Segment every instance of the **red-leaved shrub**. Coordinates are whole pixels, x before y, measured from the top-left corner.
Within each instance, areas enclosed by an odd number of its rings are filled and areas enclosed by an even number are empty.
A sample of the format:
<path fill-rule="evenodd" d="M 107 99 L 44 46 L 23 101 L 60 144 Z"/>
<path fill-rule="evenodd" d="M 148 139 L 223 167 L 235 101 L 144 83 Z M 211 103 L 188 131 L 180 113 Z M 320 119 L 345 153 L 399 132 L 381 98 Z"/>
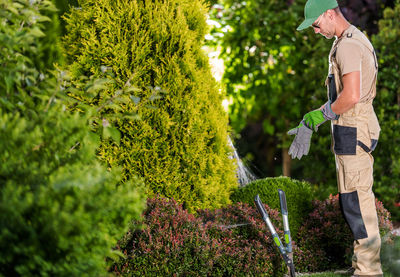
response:
<path fill-rule="evenodd" d="M 218 242 L 210 240 L 202 221 L 186 211 L 173 200 L 155 198 L 147 200 L 147 208 L 144 212 L 142 222 L 135 222 L 143 225 L 143 228 L 139 230 L 130 230 L 118 244 L 116 248 L 120 250 L 127 256 L 124 260 L 114 265 L 113 270 L 117 275 L 146 276 L 168 276 L 173 274 L 182 275 L 187 275 L 206 274 L 212 267 L 212 259 L 208 256 L 212 254 L 212 249 L 217 247 Z"/>
<path fill-rule="evenodd" d="M 271 261 L 273 265 L 273 274 L 268 276 L 282 276 L 286 269 L 283 260 L 280 256 L 277 248 L 273 242 L 270 232 L 256 208 L 242 203 L 237 203 L 218 210 L 211 211 L 205 210 L 197 212 L 201 218 L 211 226 L 219 226 L 217 234 L 235 240 L 235 245 L 234 252 L 241 253 L 243 248 L 248 249 L 253 249 L 253 256 L 248 258 L 249 267 L 243 268 L 240 275 L 249 276 L 258 276 L 263 273 L 262 261 L 267 259 Z M 317 269 L 321 261 L 313 256 L 314 252 L 308 249 L 301 249 L 292 241 L 294 263 L 296 268 L 296 272 L 302 272 Z M 280 237 L 283 238 L 282 225 L 282 218 L 278 211 L 271 209 L 265 204 L 268 213 Z M 221 228 L 229 229 L 229 231 L 222 232 Z M 241 225 L 247 223 L 249 225 Z"/>
<path fill-rule="evenodd" d="M 269 230 L 254 206 L 238 203 L 215 210 L 199 210 L 196 216 L 187 212 L 182 206 L 172 199 L 155 198 L 149 199 L 141 222 L 134 222 L 133 227 L 142 224 L 142 229 L 130 230 L 118 244 L 117 248 L 125 254 L 125 258 L 113 265 L 111 269 L 116 275 L 142 276 L 282 276 L 286 268 L 272 239 Z M 327 201 L 313 201 L 314 210 L 305 220 L 299 231 L 298 247 L 293 241 L 294 262 L 297 272 L 319 271 L 344 266 L 352 251 L 352 236 L 340 212 L 338 196 L 330 197 Z M 393 228 L 389 219 L 390 215 L 380 202 L 377 202 L 378 214 L 382 236 Z M 266 204 L 266 209 L 279 235 L 283 237 L 281 217 L 277 211 L 269 208 Z"/>
<path fill-rule="evenodd" d="M 182 276 L 241 276 L 245 275 L 270 276 L 282 276 L 285 269 L 268 231 L 256 209 L 245 204 L 238 203 L 220 210 L 210 211 L 206 210 L 200 211 L 196 217 L 185 210 L 173 200 L 156 198 L 148 200 L 147 208 L 143 215 L 142 229 L 129 231 L 119 243 L 117 249 L 124 253 L 126 258 L 114 264 L 111 270 L 118 275 L 143 276 L 169 276 L 173 275 Z M 275 223 L 278 216 L 277 211 L 266 208 Z M 249 225 L 236 226 L 241 223 Z M 278 232 L 283 235 L 279 228 Z"/>
<path fill-rule="evenodd" d="M 204 210 L 198 211 L 198 216 L 208 227 L 208 232 L 213 238 L 217 238 L 222 241 L 225 249 L 223 255 L 227 261 L 222 266 L 226 268 L 230 263 L 234 264 L 235 269 L 221 271 L 225 276 L 240 275 L 261 275 L 272 276 L 282 272 L 282 261 L 279 255 L 278 251 L 273 243 L 270 233 L 258 212 L 255 208 L 243 203 L 236 203 L 217 210 Z M 282 232 L 278 223 L 279 217 L 278 212 L 266 206 L 266 210 L 282 238 Z"/>
<path fill-rule="evenodd" d="M 317 200 L 313 202 L 314 209 L 305 221 L 303 226 L 300 228 L 297 242 L 302 251 L 309 251 L 312 255 L 314 261 L 312 265 L 307 266 L 307 260 L 301 264 L 305 271 L 319 271 L 347 266 L 351 265 L 351 258 L 353 250 L 353 237 L 349 227 L 345 222 L 341 213 L 338 195 L 334 196 L 331 195 L 328 200 L 322 201 Z M 376 200 L 376 204 L 381 235 L 383 237 L 394 228 L 390 220 L 390 214 L 383 206 L 381 202 Z"/>

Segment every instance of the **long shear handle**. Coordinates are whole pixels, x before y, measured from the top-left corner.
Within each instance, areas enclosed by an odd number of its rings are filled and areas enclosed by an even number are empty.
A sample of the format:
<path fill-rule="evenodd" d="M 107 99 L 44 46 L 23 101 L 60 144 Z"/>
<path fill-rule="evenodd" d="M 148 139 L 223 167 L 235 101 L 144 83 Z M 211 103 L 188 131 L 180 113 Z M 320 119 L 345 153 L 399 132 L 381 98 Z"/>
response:
<path fill-rule="evenodd" d="M 289 271 L 290 277 L 296 277 L 295 268 L 293 262 L 289 267 L 290 270 Z"/>

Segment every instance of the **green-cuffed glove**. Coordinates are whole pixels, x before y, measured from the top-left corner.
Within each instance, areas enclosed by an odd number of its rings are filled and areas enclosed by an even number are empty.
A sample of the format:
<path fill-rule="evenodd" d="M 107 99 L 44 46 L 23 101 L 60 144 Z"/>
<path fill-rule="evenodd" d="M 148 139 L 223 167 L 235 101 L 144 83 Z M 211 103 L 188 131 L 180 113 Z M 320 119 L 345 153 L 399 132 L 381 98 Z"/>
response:
<path fill-rule="evenodd" d="M 326 121 L 331 120 L 337 119 L 340 117 L 334 113 L 331 108 L 331 102 L 327 101 L 320 109 L 312 111 L 304 115 L 303 119 L 297 127 L 288 131 L 288 135 L 296 135 L 289 149 L 289 155 L 294 159 L 296 158 L 301 159 L 301 157 L 308 154 L 310 148 L 310 144 L 311 138 L 313 131 L 318 131 L 318 127 Z"/>
<path fill-rule="evenodd" d="M 291 157 L 293 159 L 297 158 L 300 159 L 303 155 L 307 155 L 309 151 L 310 147 L 310 143 L 313 131 L 309 128 L 303 124 L 303 120 L 297 127 L 292 129 L 288 131 L 287 135 L 295 135 L 295 137 L 289 149 L 288 153 Z"/>
<path fill-rule="evenodd" d="M 303 120 L 305 125 L 316 132 L 318 131 L 318 127 L 322 124 L 328 120 L 335 120 L 339 118 L 339 116 L 334 113 L 331 108 L 331 102 L 327 101 L 322 107 L 321 109 L 315 110 L 308 113 L 304 115 Z"/>

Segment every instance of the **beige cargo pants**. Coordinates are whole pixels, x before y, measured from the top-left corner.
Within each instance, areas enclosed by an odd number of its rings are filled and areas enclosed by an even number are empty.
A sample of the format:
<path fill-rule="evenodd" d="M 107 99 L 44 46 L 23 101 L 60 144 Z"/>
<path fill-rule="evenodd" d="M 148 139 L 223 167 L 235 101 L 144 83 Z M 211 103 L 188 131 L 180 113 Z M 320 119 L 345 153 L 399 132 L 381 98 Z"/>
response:
<path fill-rule="evenodd" d="M 340 205 L 345 219 L 351 229 L 354 236 L 354 244 L 353 267 L 355 270 L 354 275 L 362 275 L 382 276 L 380 257 L 381 238 L 379 232 L 378 221 L 375 203 L 375 198 L 372 191 L 373 181 L 373 164 L 374 160 L 372 155 L 361 148 L 357 146 L 356 155 L 335 155 Z"/>

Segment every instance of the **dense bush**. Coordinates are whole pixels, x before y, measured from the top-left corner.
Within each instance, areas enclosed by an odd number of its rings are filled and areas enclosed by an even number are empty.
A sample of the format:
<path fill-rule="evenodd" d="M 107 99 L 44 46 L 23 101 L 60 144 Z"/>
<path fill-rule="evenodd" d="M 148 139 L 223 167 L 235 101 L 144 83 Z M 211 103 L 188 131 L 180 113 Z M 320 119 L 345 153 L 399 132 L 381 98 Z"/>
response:
<path fill-rule="evenodd" d="M 218 231 L 226 239 L 232 238 L 237 239 L 235 243 L 236 245 L 235 249 L 239 254 L 244 248 L 247 252 L 249 246 L 251 248 L 258 254 L 251 259 L 268 258 L 273 264 L 274 272 L 274 276 L 281 276 L 282 272 L 286 271 L 283 261 L 281 257 L 275 257 L 279 252 L 273 243 L 269 230 L 256 209 L 254 204 L 249 205 L 241 202 L 226 206 L 222 209 L 213 211 L 205 210 L 199 211 L 199 215 L 203 222 L 212 223 L 212 226 L 220 228 L 225 232 Z M 302 250 L 292 241 L 294 261 L 297 272 L 302 272 L 318 268 L 318 260 L 312 255 L 314 252 L 307 249 Z M 283 238 L 283 231 L 282 219 L 279 212 L 264 204 L 267 211 L 280 237 Z M 246 267 L 242 271 L 251 276 L 258 276 L 263 270 L 258 267 L 262 265 L 261 260 L 257 264 L 250 264 L 251 269 Z M 240 255 L 249 255 L 248 253 L 244 253 Z"/>
<path fill-rule="evenodd" d="M 255 229 L 256 225 L 261 226 L 261 221 L 252 219 L 253 232 L 259 239 L 253 241 L 243 238 L 238 234 L 230 229 L 222 227 L 218 224 L 197 218 L 185 210 L 173 200 L 159 199 L 151 199 L 143 216 L 144 230 L 131 230 L 118 245 L 118 249 L 128 255 L 125 260 L 115 265 L 114 272 L 122 275 L 129 274 L 133 276 L 164 276 L 168 275 L 201 276 L 211 275 L 216 276 L 235 276 L 248 273 L 255 273 L 266 276 L 272 276 L 274 262 L 277 258 L 276 252 L 272 247 L 271 240 L 265 232 L 265 228 Z M 244 213 L 243 217 L 249 216 L 249 212 L 256 217 L 256 212 L 248 207 L 236 205 Z"/>
<path fill-rule="evenodd" d="M 118 145 L 114 140 L 103 139 L 99 151 L 99 156 L 112 168 L 116 166 L 123 167 L 123 182 L 135 175 L 143 177 L 151 195 L 156 194 L 175 199 L 191 211 L 206 207 L 219 207 L 229 202 L 230 189 L 236 186 L 234 163 L 229 157 L 231 150 L 228 145 L 227 136 L 228 120 L 222 106 L 222 95 L 218 90 L 218 86 L 212 76 L 207 57 L 201 49 L 207 29 L 206 18 L 206 7 L 200 0 L 144 1 L 131 1 L 89 0 L 79 2 L 80 8 L 73 8 L 66 17 L 67 29 L 64 46 L 73 84 L 83 76 L 100 76 L 104 68 L 114 75 L 114 82 L 108 86 L 108 90 L 92 94 L 76 91 L 69 96 L 100 109 L 104 104 L 104 98 L 117 96 L 127 84 L 133 85 L 137 88 L 124 93 L 130 102 L 116 103 L 101 111 L 101 116 L 112 116 L 118 114 L 126 114 L 140 117 L 142 121 L 136 121 L 129 117 L 111 120 L 110 123 L 117 127 L 122 136 Z M 152 100 L 150 108 L 148 99 Z"/>
<path fill-rule="evenodd" d="M 309 250 L 314 253 L 314 257 L 319 263 L 317 270 L 319 271 L 342 267 L 351 265 L 351 259 L 353 248 L 353 237 L 349 228 L 344 220 L 340 210 L 338 194 L 335 196 L 330 196 L 328 200 L 322 201 L 317 200 L 313 202 L 313 210 L 309 215 L 302 226 L 299 231 L 297 243 L 302 250 Z M 390 218 L 390 213 L 383 207 L 382 203 L 376 200 L 376 204 L 381 235 L 383 237 L 390 232 L 393 228 Z M 314 271 L 316 269 L 309 269 Z"/>
<path fill-rule="evenodd" d="M 54 9 L 49 1 L 22 1 L 1 0 L 0 5 L 0 62 L 2 66 L 0 72 L 0 276 L 100 276 L 106 273 L 105 256 L 113 256 L 112 247 L 125 231 L 129 221 L 140 215 L 144 204 L 140 191 L 133 187 L 143 187 L 137 178 L 123 185 L 117 186 L 120 173 L 118 169 L 111 171 L 100 165 L 97 160 L 95 152 L 99 144 L 99 138 L 91 132 L 88 121 L 91 115 L 87 114 L 70 113 L 66 110 L 63 94 L 58 90 L 61 86 L 53 75 L 46 71 L 45 63 L 35 63 L 34 56 L 41 57 L 43 49 L 44 21 L 50 19 L 42 16 L 42 12 L 51 13 Z"/>
<path fill-rule="evenodd" d="M 255 276 L 259 275 L 270 276 L 279 276 L 283 270 L 281 257 L 272 240 L 270 233 L 254 205 L 250 206 L 243 203 L 236 203 L 217 210 L 203 210 L 198 212 L 202 221 L 210 226 L 208 231 L 212 237 L 222 240 L 225 250 L 223 254 L 227 260 L 227 265 L 222 264 L 222 268 L 229 268 L 233 266 L 233 270 L 228 270 L 224 272 L 224 276 L 251 275 Z M 275 225 L 280 236 L 283 237 L 282 226 L 280 225 L 278 212 L 266 206 L 266 209 Z"/>
<path fill-rule="evenodd" d="M 113 265 L 111 270 L 118 275 L 131 276 L 164 276 L 168 275 L 191 276 L 282 276 L 286 269 L 277 249 L 273 242 L 269 231 L 255 207 L 240 203 L 229 205 L 222 209 L 212 210 L 199 210 L 196 217 L 189 213 L 173 200 L 157 199 L 149 199 L 147 208 L 143 215 L 143 229 L 132 228 L 119 243 L 117 249 L 126 255 L 125 259 Z M 295 265 L 298 271 L 317 270 L 319 265 L 318 255 L 314 256 L 319 250 L 300 249 L 293 243 Z M 282 226 L 279 213 L 265 206 L 280 236 L 283 237 Z"/>
<path fill-rule="evenodd" d="M 374 189 L 378 197 L 384 202 L 386 207 L 391 211 L 394 220 L 400 220 L 400 135 L 400 94 L 398 73 L 399 67 L 396 61 L 400 59 L 400 1 L 395 1 L 396 5 L 393 9 L 389 8 L 385 9 L 383 18 L 379 22 L 379 33 L 373 37 L 373 43 L 376 49 L 379 62 L 379 66 L 377 96 L 374 102 L 375 109 L 382 129 L 379 143 L 377 148 L 374 152 L 375 162 L 375 180 Z"/>
<path fill-rule="evenodd" d="M 286 194 L 289 217 L 289 223 L 291 231 L 293 237 L 296 238 L 297 231 L 312 208 L 312 203 L 313 195 L 311 187 L 309 183 L 296 180 L 285 177 L 279 177 L 275 178 L 268 178 L 257 180 L 235 190 L 231 196 L 232 201 L 248 203 L 250 205 L 254 205 L 254 198 L 258 193 L 263 202 L 273 209 L 280 210 L 280 202 L 278 194 L 278 189 L 282 189 Z"/>

